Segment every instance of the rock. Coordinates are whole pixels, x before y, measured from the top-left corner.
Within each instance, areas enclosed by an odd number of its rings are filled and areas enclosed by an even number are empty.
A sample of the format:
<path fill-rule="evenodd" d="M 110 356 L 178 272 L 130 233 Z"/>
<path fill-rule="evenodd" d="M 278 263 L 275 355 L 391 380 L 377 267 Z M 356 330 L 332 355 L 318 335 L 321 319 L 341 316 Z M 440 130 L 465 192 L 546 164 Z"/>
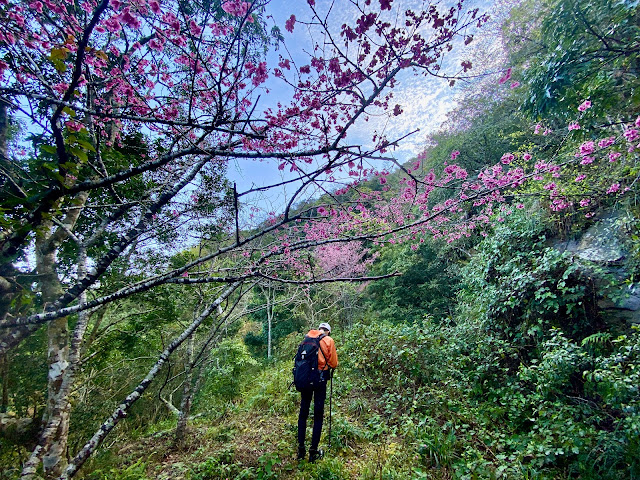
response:
<path fill-rule="evenodd" d="M 622 263 L 626 257 L 626 253 L 622 242 L 620 238 L 621 220 L 616 216 L 611 216 L 601 220 L 591 227 L 577 240 L 572 240 L 560 242 L 556 242 L 555 246 L 560 249 L 568 251 L 574 254 L 578 258 L 600 264 L 605 264 L 609 265 Z"/>
<path fill-rule="evenodd" d="M 11 414 L 4 414 L 4 413 L 0 415 L 0 435 L 17 443 L 21 443 L 24 442 L 24 437 L 31 437 L 34 433 L 34 423 L 32 418 L 18 418 Z"/>
<path fill-rule="evenodd" d="M 618 284 L 613 286 L 600 285 L 601 290 L 607 289 L 607 296 L 603 294 L 598 303 L 599 307 L 614 321 L 623 321 L 627 324 L 640 324 L 640 286 L 633 284 L 629 285 L 627 281 L 631 275 L 629 260 L 629 252 L 625 245 L 625 240 L 629 237 L 625 227 L 629 222 L 624 214 L 620 212 L 614 212 L 600 220 L 586 231 L 576 240 L 554 241 L 554 247 L 560 250 L 571 252 L 578 263 L 584 261 L 596 264 L 604 268 L 605 272 L 618 280 Z M 585 269 L 591 269 L 590 265 L 584 264 Z"/>

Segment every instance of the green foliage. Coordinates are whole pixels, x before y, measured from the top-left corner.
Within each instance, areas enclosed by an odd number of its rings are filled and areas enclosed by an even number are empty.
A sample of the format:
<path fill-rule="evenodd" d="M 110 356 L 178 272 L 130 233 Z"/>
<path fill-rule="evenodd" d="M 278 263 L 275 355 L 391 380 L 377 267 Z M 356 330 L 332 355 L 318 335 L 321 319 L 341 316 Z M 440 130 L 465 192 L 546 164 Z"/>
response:
<path fill-rule="evenodd" d="M 402 386 L 402 391 L 411 390 L 434 379 L 437 375 L 436 369 L 441 358 L 433 355 L 433 348 L 439 341 L 438 337 L 425 334 L 430 330 L 429 321 L 410 324 L 392 324 L 384 322 L 361 324 L 346 333 L 341 351 L 349 352 L 347 356 L 340 357 L 342 368 L 352 371 L 359 377 L 360 388 L 378 388 L 384 386 Z M 404 398 L 398 398 L 397 402 L 402 402 Z M 393 404 L 397 400 L 389 399 Z"/>
<path fill-rule="evenodd" d="M 330 458 L 321 462 L 317 467 L 312 477 L 315 480 L 342 480 L 347 477 L 343 463 L 338 459 Z"/>
<path fill-rule="evenodd" d="M 225 478 L 244 479 L 255 479 L 256 477 L 252 468 L 246 468 L 240 463 L 233 462 L 233 457 L 229 458 L 224 453 L 218 457 L 211 457 L 194 467 L 190 476 L 190 480 L 216 480 Z"/>
<path fill-rule="evenodd" d="M 549 232 L 535 210 L 512 215 L 478 246 L 478 253 L 463 270 L 464 283 L 460 295 L 460 315 L 475 317 L 484 322 L 484 328 L 511 342 L 515 346 L 523 346 L 540 341 L 551 326 L 558 326 L 576 338 L 583 338 L 594 332 L 600 325 L 594 293 L 596 278 L 604 276 L 592 265 L 578 265 L 568 254 L 547 245 L 547 236 Z"/>
<path fill-rule="evenodd" d="M 527 110 L 537 116 L 553 115 L 565 118 L 575 115 L 575 108 L 585 99 L 591 99 L 594 106 L 589 115 L 600 116 L 614 112 L 621 112 L 638 105 L 640 98 L 628 81 L 638 77 L 638 51 L 637 46 L 638 24 L 638 3 L 634 1 L 572 0 L 554 0 L 547 3 L 542 9 L 545 15 L 540 15 L 540 9 L 533 10 L 526 6 L 531 14 L 541 19 L 540 37 L 537 42 L 538 52 L 526 59 L 529 68 L 525 69 L 524 78 L 530 92 L 526 102 Z"/>
<path fill-rule="evenodd" d="M 125 467 L 113 468 L 106 470 L 96 470 L 87 478 L 91 480 L 148 480 L 148 477 L 146 473 L 146 464 L 140 459 L 134 463 Z"/>
<path fill-rule="evenodd" d="M 274 466 L 278 464 L 280 460 L 276 453 L 266 453 L 259 457 L 258 461 L 260 466 L 257 471 L 256 480 L 269 480 L 278 478 L 277 472 L 274 470 Z"/>
<path fill-rule="evenodd" d="M 419 321 L 427 312 L 437 318 L 446 317 L 451 312 L 459 282 L 459 278 L 454 267 L 456 254 L 452 249 L 440 246 L 434 242 L 427 241 L 421 244 L 417 251 L 412 251 L 407 243 L 384 249 L 380 257 L 376 262 L 372 274 L 397 271 L 403 274 L 398 277 L 394 277 L 371 283 L 367 289 L 367 298 L 370 309 L 382 320 L 394 321 L 399 320 L 404 323 Z"/>
<path fill-rule="evenodd" d="M 8 411 L 14 412 L 19 417 L 29 417 L 38 418 L 44 408 L 46 391 L 46 380 L 47 372 L 39 366 L 46 364 L 46 331 L 42 329 L 29 337 L 17 348 L 12 353 L 7 360 L 8 368 L 7 374 L 0 378 L 0 385 L 7 388 L 9 395 Z M 7 385 L 2 385 L 4 381 Z"/>
<path fill-rule="evenodd" d="M 195 407 L 202 410 L 209 410 L 222 403 L 228 402 L 240 394 L 243 375 L 250 371 L 254 371 L 259 365 L 257 361 L 252 358 L 246 346 L 241 342 L 235 339 L 225 339 L 211 351 L 211 363 L 206 369 L 204 375 L 204 384 L 197 394 L 194 403 Z"/>
<path fill-rule="evenodd" d="M 474 173 L 498 162 L 504 153 L 517 150 L 519 146 L 536 140 L 531 131 L 529 121 L 518 112 L 519 100 L 502 98 L 498 99 L 473 97 L 464 101 L 449 115 L 450 119 L 461 118 L 464 127 L 456 130 L 444 130 L 431 135 L 422 169 L 425 173 L 432 169 L 440 174 L 447 163 L 454 163 Z M 448 188 L 434 191 L 433 199 L 440 202 L 454 193 Z M 450 154 L 455 151 L 461 152 L 453 162 Z"/>

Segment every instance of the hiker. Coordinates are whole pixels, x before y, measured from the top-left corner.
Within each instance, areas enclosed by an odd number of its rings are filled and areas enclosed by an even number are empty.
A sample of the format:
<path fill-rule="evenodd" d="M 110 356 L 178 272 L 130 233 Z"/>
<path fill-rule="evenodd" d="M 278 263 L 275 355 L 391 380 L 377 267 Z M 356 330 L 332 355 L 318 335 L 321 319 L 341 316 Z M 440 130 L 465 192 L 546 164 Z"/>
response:
<path fill-rule="evenodd" d="M 319 373 L 319 381 L 314 381 L 311 385 L 300 388 L 296 385 L 301 394 L 301 400 L 298 424 L 298 450 L 297 459 L 301 460 L 306 456 L 305 444 L 306 427 L 312 398 L 314 402 L 314 415 L 311 445 L 309 452 L 309 462 L 313 462 L 322 457 L 323 451 L 318 449 L 323 422 L 324 407 L 327 389 L 327 382 L 331 379 L 333 371 L 338 365 L 337 353 L 334 340 L 330 337 L 331 329 L 329 323 L 321 323 L 317 330 L 309 330 L 299 349 L 299 353 L 305 344 L 319 343 L 317 362 Z"/>

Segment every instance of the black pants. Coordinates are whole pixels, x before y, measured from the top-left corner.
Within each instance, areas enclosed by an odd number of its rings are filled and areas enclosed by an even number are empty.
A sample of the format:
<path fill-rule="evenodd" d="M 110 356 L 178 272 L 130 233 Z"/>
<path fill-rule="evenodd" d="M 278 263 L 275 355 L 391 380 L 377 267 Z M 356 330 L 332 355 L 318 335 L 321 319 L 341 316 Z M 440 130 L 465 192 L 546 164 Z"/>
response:
<path fill-rule="evenodd" d="M 298 446 L 304 448 L 305 442 L 305 436 L 307 423 L 312 397 L 314 401 L 314 415 L 311 448 L 317 450 L 320 440 L 323 423 L 324 406 L 326 397 L 326 392 L 327 386 L 326 382 L 321 382 L 316 387 L 301 391 L 301 400 L 299 417 L 298 422 Z"/>

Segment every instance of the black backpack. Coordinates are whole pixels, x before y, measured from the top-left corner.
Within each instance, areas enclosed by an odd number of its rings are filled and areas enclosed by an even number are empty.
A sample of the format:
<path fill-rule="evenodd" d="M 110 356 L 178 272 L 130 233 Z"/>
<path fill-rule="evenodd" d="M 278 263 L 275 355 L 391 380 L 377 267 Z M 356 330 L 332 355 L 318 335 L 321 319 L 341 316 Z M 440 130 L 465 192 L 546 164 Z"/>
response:
<path fill-rule="evenodd" d="M 326 362 L 326 357 L 320 346 L 320 342 L 326 335 L 322 334 L 317 337 L 305 336 L 299 347 L 294 360 L 293 377 L 293 383 L 298 391 L 312 388 L 322 381 L 321 374 L 318 368 L 318 352 L 321 352 Z"/>

